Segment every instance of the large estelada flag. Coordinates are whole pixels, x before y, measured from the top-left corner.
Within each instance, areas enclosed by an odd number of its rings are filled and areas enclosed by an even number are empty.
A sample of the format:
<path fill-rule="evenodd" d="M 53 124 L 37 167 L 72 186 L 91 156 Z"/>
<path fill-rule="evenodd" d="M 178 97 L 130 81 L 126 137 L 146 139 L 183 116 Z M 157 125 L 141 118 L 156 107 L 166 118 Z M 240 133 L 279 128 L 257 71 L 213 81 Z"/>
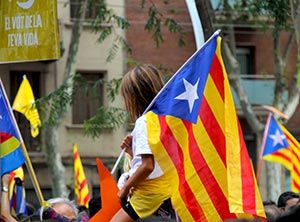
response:
<path fill-rule="evenodd" d="M 295 192 L 300 192 L 300 144 L 293 136 L 283 125 L 276 121 L 273 115 L 269 115 L 266 125 L 265 129 L 263 147 L 263 159 L 268 161 L 280 163 L 284 166 L 290 171 L 291 175 L 291 190 Z"/>
<path fill-rule="evenodd" d="M 156 97 L 150 105 L 150 109 L 146 114 L 148 137 L 149 143 L 155 158 L 164 172 L 168 176 L 172 190 L 172 202 L 182 221 L 223 221 L 230 218 L 235 218 L 253 216 L 265 217 L 263 206 L 250 159 L 246 147 L 234 104 L 226 72 L 221 55 L 221 38 L 217 31 L 175 74 Z"/>
<path fill-rule="evenodd" d="M 78 150 L 77 144 L 74 144 L 73 148 L 74 164 L 74 190 L 77 200 L 77 204 L 80 205 L 86 206 L 88 209 L 88 203 L 90 199 L 89 189 L 88 186 L 87 179 L 86 179 L 83 167 Z"/>
<path fill-rule="evenodd" d="M 25 160 L 22 151 L 20 140 L 17 133 L 17 129 L 13 120 L 11 108 L 6 96 L 5 92 L 3 88 L 2 81 L 0 87 L 0 174 L 1 176 L 6 173 L 10 172 L 14 170 L 23 164 Z"/>

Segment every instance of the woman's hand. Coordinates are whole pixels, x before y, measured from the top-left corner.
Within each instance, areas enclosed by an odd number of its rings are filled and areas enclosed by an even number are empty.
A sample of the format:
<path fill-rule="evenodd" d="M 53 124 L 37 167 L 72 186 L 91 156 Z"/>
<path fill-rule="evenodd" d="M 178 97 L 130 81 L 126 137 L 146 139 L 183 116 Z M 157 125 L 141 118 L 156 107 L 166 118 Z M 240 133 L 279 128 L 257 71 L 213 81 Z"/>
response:
<path fill-rule="evenodd" d="M 133 136 L 129 135 L 125 137 L 122 142 L 120 146 L 123 150 L 124 148 L 126 153 L 128 153 L 132 158 L 132 137 Z"/>

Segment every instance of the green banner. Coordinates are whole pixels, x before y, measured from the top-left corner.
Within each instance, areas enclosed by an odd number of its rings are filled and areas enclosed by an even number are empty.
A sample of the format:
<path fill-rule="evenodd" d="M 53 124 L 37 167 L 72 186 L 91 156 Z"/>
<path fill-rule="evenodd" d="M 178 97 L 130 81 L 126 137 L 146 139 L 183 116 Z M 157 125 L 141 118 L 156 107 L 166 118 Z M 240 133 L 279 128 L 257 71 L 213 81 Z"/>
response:
<path fill-rule="evenodd" d="M 0 63 L 22 62 L 59 59 L 60 55 L 60 49 L 57 14 L 57 0 L 0 0 Z"/>

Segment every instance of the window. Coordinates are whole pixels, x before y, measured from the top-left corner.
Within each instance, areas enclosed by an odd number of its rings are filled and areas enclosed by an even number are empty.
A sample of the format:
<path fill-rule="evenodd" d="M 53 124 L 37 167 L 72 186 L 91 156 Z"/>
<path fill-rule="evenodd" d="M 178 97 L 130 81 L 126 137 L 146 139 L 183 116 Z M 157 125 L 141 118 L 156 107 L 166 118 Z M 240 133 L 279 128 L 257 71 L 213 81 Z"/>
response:
<path fill-rule="evenodd" d="M 240 67 L 241 74 L 254 74 L 255 71 L 254 66 L 254 58 L 253 47 L 237 47 L 237 59 L 239 63 Z"/>
<path fill-rule="evenodd" d="M 73 103 L 73 124 L 83 124 L 85 120 L 89 119 L 90 118 L 96 114 L 99 107 L 103 105 L 103 97 L 104 89 L 103 84 L 97 84 L 96 88 L 95 86 L 94 88 L 94 83 L 100 80 L 103 80 L 105 74 L 101 73 L 93 73 L 79 72 L 83 79 L 87 83 L 89 87 L 83 84 L 82 87 L 77 87 Z"/>
<path fill-rule="evenodd" d="M 100 10 L 100 7 L 98 3 L 97 5 L 97 1 L 89 1 L 86 11 L 85 15 L 85 19 L 92 19 L 96 18 L 97 14 Z M 73 19 L 77 17 L 78 10 L 79 10 L 82 3 L 82 1 L 80 1 L 70 0 L 70 13 L 71 19 Z"/>
<path fill-rule="evenodd" d="M 23 79 L 23 75 L 26 74 L 26 76 L 30 83 L 35 99 L 39 98 L 41 95 L 41 83 L 40 85 L 41 77 L 41 73 L 39 72 L 25 71 L 11 71 L 10 73 L 11 91 L 10 96 L 11 94 L 10 101 L 12 105 L 18 90 Z M 35 138 L 31 137 L 30 124 L 29 122 L 24 115 L 18 112 L 14 111 L 14 114 L 19 127 L 21 133 L 25 143 L 26 147 L 29 152 L 33 152 L 40 151 L 41 149 L 41 138 L 40 134 Z"/>

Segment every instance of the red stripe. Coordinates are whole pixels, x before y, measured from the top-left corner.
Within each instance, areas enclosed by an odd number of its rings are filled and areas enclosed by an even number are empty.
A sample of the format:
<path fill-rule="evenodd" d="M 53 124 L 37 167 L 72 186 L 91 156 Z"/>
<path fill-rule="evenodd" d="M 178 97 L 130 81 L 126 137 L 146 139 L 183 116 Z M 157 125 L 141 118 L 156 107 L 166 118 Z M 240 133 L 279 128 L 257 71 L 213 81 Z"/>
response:
<path fill-rule="evenodd" d="M 193 127 L 191 123 L 186 121 L 183 121 L 188 132 L 189 136 L 189 150 L 191 159 L 196 171 L 206 190 L 216 210 L 220 216 L 223 220 L 225 219 L 236 218 L 235 214 L 230 213 L 229 208 L 228 201 L 220 187 L 221 184 L 218 183 L 215 178 L 206 161 L 206 160 L 202 154 L 200 149 L 195 138 L 192 128 Z M 225 150 L 225 146 L 221 148 Z M 212 164 L 214 163 L 209 163 Z"/>
<path fill-rule="evenodd" d="M 300 185 L 294 180 L 292 180 L 293 186 L 298 190 L 300 190 Z"/>
<path fill-rule="evenodd" d="M 74 155 L 74 160 L 77 160 L 78 156 L 79 158 L 79 154 L 76 150 L 76 152 L 74 152 L 73 157 Z"/>
<path fill-rule="evenodd" d="M 255 183 L 253 174 L 252 169 L 252 167 L 245 142 L 243 136 L 243 135 L 239 121 L 237 119 L 238 123 L 239 136 L 240 144 L 240 155 L 241 167 L 240 165 L 242 184 L 242 192 L 243 206 L 244 212 L 256 215 L 257 214 L 256 209 L 256 200 Z"/>
<path fill-rule="evenodd" d="M 83 202 L 84 206 L 85 205 L 89 202 L 90 198 L 89 193 L 84 197 Z"/>
<path fill-rule="evenodd" d="M 200 117 L 207 132 L 219 156 L 222 160 L 222 161 L 226 168 L 226 156 L 225 141 L 225 137 L 208 103 L 205 97 L 203 97 L 200 109 Z"/>
<path fill-rule="evenodd" d="M 269 155 L 280 157 L 284 159 L 289 162 L 291 161 L 290 157 L 289 157 L 282 153 L 276 152 L 273 153 Z"/>
<path fill-rule="evenodd" d="M 221 65 L 218 59 L 217 55 L 215 55 L 213 59 L 210 71 L 210 75 L 212 78 L 216 86 L 223 101 L 224 101 L 224 81 L 223 70 Z"/>
<path fill-rule="evenodd" d="M 285 133 L 285 135 L 288 141 L 288 143 L 294 145 L 294 147 L 298 149 L 299 151 L 300 149 L 300 147 L 293 141 L 293 137 L 292 139 L 288 134 Z"/>
<path fill-rule="evenodd" d="M 87 184 L 87 180 L 85 178 L 80 184 L 80 190 L 82 190 L 84 186 L 88 185 Z"/>
<path fill-rule="evenodd" d="M 291 151 L 293 155 L 294 158 L 298 159 L 296 160 L 298 161 L 296 162 L 300 164 L 300 158 L 294 150 L 295 149 L 291 149 Z M 295 163 L 296 161 L 295 162 L 294 160 L 292 157 L 292 162 L 294 165 L 294 161 Z"/>
<path fill-rule="evenodd" d="M 159 116 L 159 120 L 161 129 L 161 134 L 160 139 L 175 167 L 177 171 L 177 174 L 179 178 L 179 185 L 178 189 L 181 196 L 184 202 L 186 207 L 195 221 L 207 221 L 202 209 L 197 200 L 187 181 L 185 177 L 185 171 L 183 161 L 184 163 L 184 158 L 183 153 L 180 146 L 175 139 L 172 134 L 172 133 L 166 123 L 165 117 Z"/>
<path fill-rule="evenodd" d="M 293 171 L 298 175 L 296 176 L 300 177 L 300 173 L 298 168 L 294 165 L 293 166 Z"/>
<path fill-rule="evenodd" d="M 13 137 L 13 136 L 9 134 L 4 132 L 0 132 L 0 142 L 2 143 L 9 139 Z"/>

